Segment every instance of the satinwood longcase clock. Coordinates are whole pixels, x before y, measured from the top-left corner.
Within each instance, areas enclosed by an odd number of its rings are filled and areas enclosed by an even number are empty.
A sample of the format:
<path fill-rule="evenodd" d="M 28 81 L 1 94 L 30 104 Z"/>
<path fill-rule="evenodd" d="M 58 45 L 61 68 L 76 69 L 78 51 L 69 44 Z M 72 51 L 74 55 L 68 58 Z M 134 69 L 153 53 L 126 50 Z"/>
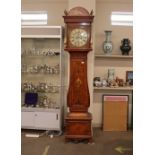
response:
<path fill-rule="evenodd" d="M 69 112 L 66 117 L 65 119 L 66 125 L 66 132 L 65 136 L 66 140 L 69 139 L 77 139 L 75 140 L 88 139 L 90 142 L 92 139 L 92 127 L 91 123 L 92 117 L 91 113 L 87 112 L 90 105 L 90 99 L 88 86 L 87 71 L 87 56 L 88 52 L 92 50 L 91 45 L 91 24 L 93 20 L 94 16 L 91 14 L 94 12 L 89 13 L 85 8 L 81 7 L 74 7 L 76 8 L 72 8 L 69 12 L 65 11 L 64 21 L 66 24 L 66 37 L 65 50 L 69 52 L 70 56 L 70 80 L 68 93 L 67 98 L 67 105 L 69 108 Z"/>

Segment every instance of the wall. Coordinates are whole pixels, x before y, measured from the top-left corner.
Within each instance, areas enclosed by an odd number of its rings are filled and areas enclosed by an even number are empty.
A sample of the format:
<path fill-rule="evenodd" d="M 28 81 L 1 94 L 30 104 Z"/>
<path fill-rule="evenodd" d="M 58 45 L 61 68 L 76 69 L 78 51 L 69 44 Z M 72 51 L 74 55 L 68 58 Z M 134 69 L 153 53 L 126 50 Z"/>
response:
<path fill-rule="evenodd" d="M 125 0 L 117 2 L 111 2 L 104 0 L 105 1 L 101 1 L 97 2 L 96 7 L 96 13 L 95 20 L 96 18 L 95 27 L 96 31 L 95 38 L 96 42 L 95 43 L 95 48 L 96 52 L 102 52 L 102 44 L 105 38 L 104 33 L 105 30 L 112 30 L 113 51 L 113 53 L 120 53 L 120 49 L 119 48 L 120 44 L 120 40 L 125 37 L 129 38 L 131 41 L 132 43 L 133 37 L 132 39 L 133 33 L 132 27 L 124 26 L 113 26 L 111 25 L 110 16 L 112 11 L 119 11 L 132 12 L 132 2 L 129 3 L 128 1 L 126 2 Z"/>
<path fill-rule="evenodd" d="M 22 0 L 22 11 L 47 11 L 48 13 L 48 25 L 64 25 L 64 24 L 63 20 L 62 15 L 64 15 L 64 10 L 68 8 L 68 5 L 67 0 Z"/>

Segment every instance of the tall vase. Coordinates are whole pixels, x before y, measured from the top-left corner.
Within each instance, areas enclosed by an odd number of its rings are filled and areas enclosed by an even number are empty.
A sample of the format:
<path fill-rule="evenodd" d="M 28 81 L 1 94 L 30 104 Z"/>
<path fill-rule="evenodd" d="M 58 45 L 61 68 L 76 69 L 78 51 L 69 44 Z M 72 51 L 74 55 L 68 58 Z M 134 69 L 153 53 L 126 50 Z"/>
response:
<path fill-rule="evenodd" d="M 105 54 L 111 54 L 112 52 L 113 45 L 112 44 L 111 37 L 112 31 L 108 30 L 106 30 L 105 33 L 105 41 L 103 43 L 103 50 Z"/>
<path fill-rule="evenodd" d="M 128 38 L 124 38 L 121 42 L 123 44 L 120 46 L 121 52 L 122 50 L 122 55 L 129 55 L 130 49 L 131 51 L 130 40 Z"/>
<path fill-rule="evenodd" d="M 108 82 L 110 82 L 114 80 L 115 76 L 115 69 L 108 69 Z"/>

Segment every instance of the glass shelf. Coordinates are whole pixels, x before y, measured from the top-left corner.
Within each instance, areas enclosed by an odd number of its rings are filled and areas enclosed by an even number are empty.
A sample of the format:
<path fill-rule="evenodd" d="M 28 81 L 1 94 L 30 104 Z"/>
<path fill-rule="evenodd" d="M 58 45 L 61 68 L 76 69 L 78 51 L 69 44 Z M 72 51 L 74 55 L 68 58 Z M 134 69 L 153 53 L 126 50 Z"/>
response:
<path fill-rule="evenodd" d="M 57 73 L 37 73 L 33 72 L 35 73 L 27 72 L 21 72 L 22 74 L 26 74 L 39 75 L 54 75 L 52 76 L 57 75 L 59 75 L 59 73 L 55 74 Z"/>
<path fill-rule="evenodd" d="M 58 94 L 59 92 L 60 91 L 56 92 L 40 92 L 38 91 L 34 92 L 28 91 L 20 91 L 23 93 L 36 93 L 40 94 L 44 93 L 51 94 Z"/>
<path fill-rule="evenodd" d="M 38 58 L 43 57 L 51 57 L 49 58 L 53 57 L 57 57 L 60 56 L 60 53 L 56 53 L 58 54 L 48 55 L 32 55 L 26 54 L 22 54 L 21 57 L 24 58 L 28 57 L 28 58 L 32 57 L 32 58 L 36 57 L 40 57 Z"/>

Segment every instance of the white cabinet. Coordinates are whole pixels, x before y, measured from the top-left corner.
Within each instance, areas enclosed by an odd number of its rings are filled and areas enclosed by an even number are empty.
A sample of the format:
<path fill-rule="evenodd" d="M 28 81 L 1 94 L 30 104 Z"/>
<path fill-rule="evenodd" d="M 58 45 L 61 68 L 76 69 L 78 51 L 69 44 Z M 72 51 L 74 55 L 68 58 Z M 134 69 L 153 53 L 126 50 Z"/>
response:
<path fill-rule="evenodd" d="M 21 85 L 22 91 L 21 96 L 22 111 L 21 118 L 21 124 L 22 128 L 32 129 L 57 130 L 61 130 L 62 122 L 63 103 L 64 99 L 64 65 L 62 60 L 63 56 L 63 27 L 59 26 L 23 26 L 21 30 Z M 33 92 L 35 94 L 35 99 L 32 99 L 34 96 L 32 96 Z M 32 103 L 37 101 L 38 102 L 34 104 Z M 29 96 L 29 100 L 27 97 L 25 96 Z"/>
<path fill-rule="evenodd" d="M 61 116 L 60 109 L 49 109 L 35 108 L 37 109 L 33 108 L 22 108 L 21 118 L 21 122 L 22 128 L 28 129 L 32 129 L 55 130 L 61 130 L 61 119 L 60 121 Z"/>

